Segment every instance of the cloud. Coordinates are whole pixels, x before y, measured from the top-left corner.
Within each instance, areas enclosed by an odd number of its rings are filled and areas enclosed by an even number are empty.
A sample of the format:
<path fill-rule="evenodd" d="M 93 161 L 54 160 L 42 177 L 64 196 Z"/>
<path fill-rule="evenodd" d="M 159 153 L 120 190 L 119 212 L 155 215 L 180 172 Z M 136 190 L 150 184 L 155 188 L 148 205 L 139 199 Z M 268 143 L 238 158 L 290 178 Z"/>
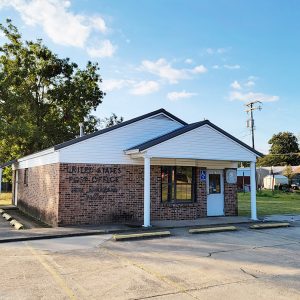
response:
<path fill-rule="evenodd" d="M 219 69 L 222 68 L 218 65 L 213 65 L 212 68 L 215 69 Z"/>
<path fill-rule="evenodd" d="M 214 49 L 211 48 L 207 48 L 206 51 L 208 54 L 214 54 L 215 53 Z"/>
<path fill-rule="evenodd" d="M 192 73 L 197 74 L 201 74 L 207 72 L 207 68 L 206 68 L 202 65 L 198 65 L 200 66 L 197 66 L 193 69 L 191 71 Z"/>
<path fill-rule="evenodd" d="M 240 69 L 240 65 L 236 64 L 234 65 L 224 65 L 224 68 L 232 70 L 236 69 Z"/>
<path fill-rule="evenodd" d="M 108 40 L 104 40 L 99 43 L 100 44 L 99 47 L 87 47 L 87 49 L 86 49 L 89 56 L 93 58 L 97 58 L 112 57 L 116 50 L 116 46 L 115 46 Z"/>
<path fill-rule="evenodd" d="M 115 90 L 119 90 L 134 83 L 135 82 L 131 80 L 119 79 L 109 79 L 107 80 L 103 80 L 102 85 L 101 85 L 103 90 L 106 92 L 110 92 Z"/>
<path fill-rule="evenodd" d="M 95 17 L 90 19 L 91 23 L 91 24 L 95 30 L 98 30 L 103 33 L 106 33 L 108 29 L 107 28 L 105 21 L 100 17 Z"/>
<path fill-rule="evenodd" d="M 192 64 L 193 62 L 193 60 L 189 58 L 188 57 L 185 61 L 186 64 Z"/>
<path fill-rule="evenodd" d="M 69 9 L 71 5 L 70 1 L 64 0 L 28 0 L 30 1 L 22 0 L 5 0 L 1 2 L 2 6 L 11 7 L 17 11 L 26 25 L 33 26 L 41 26 L 50 39 L 55 43 L 60 45 L 84 48 L 88 39 L 93 31 L 104 33 L 108 30 L 104 19 L 99 16 L 88 16 L 71 12 Z"/>
<path fill-rule="evenodd" d="M 279 96 L 274 95 L 270 95 L 262 93 L 258 93 L 252 92 L 244 93 L 237 91 L 231 91 L 230 94 L 229 99 L 232 101 L 240 101 L 245 102 L 254 101 L 258 100 L 262 102 L 274 102 L 279 100 Z"/>
<path fill-rule="evenodd" d="M 146 60 L 142 61 L 141 65 L 140 70 L 153 74 L 159 77 L 164 80 L 166 80 L 170 83 L 173 84 L 177 84 L 180 80 L 184 79 L 188 79 L 191 78 L 191 74 L 199 74 L 207 72 L 207 69 L 202 65 L 196 66 L 195 68 L 191 69 L 180 69 L 172 67 L 171 63 L 167 62 L 167 60 L 163 58 L 161 58 L 156 61 L 152 61 Z"/>
<path fill-rule="evenodd" d="M 225 48 L 207 48 L 205 49 L 206 53 L 210 55 L 219 54 L 223 54 L 229 51 L 230 51 L 231 48 L 229 47 Z"/>
<path fill-rule="evenodd" d="M 145 95 L 153 93 L 158 91 L 160 87 L 158 82 L 154 81 L 142 81 L 138 83 L 135 83 L 133 87 L 130 91 L 131 94 L 136 95 Z"/>
<path fill-rule="evenodd" d="M 152 74 L 159 76 L 160 78 L 168 80 L 169 82 L 173 84 L 178 83 L 178 81 L 182 79 L 186 79 L 187 77 L 186 71 L 183 69 L 176 69 L 172 67 L 170 63 L 169 63 L 163 58 L 161 58 L 156 61 L 152 61 L 146 60 L 142 61 L 142 65 L 141 69 Z"/>
<path fill-rule="evenodd" d="M 235 80 L 236 81 L 232 82 L 230 86 L 234 89 L 240 89 L 238 90 L 242 89 L 242 88 L 239 82 Z"/>
<path fill-rule="evenodd" d="M 244 85 L 249 88 L 250 87 L 251 87 L 255 86 L 255 82 L 252 80 L 248 80 Z"/>
<path fill-rule="evenodd" d="M 167 98 L 172 101 L 180 100 L 181 99 L 186 99 L 197 95 L 199 94 L 195 93 L 187 92 L 183 90 L 184 91 L 178 92 L 171 92 L 167 94 Z"/>

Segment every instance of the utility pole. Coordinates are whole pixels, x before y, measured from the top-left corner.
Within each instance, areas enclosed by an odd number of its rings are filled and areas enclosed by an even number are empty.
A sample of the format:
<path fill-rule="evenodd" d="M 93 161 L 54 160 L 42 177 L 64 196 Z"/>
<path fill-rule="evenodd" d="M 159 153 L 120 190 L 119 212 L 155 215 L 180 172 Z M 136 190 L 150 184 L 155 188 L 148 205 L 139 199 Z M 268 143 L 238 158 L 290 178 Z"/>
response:
<path fill-rule="evenodd" d="M 251 129 L 252 139 L 252 148 L 255 148 L 254 136 L 254 132 L 255 128 L 254 123 L 253 111 L 259 109 L 257 110 L 261 110 L 262 108 L 261 106 L 262 102 L 257 100 L 256 101 L 252 101 L 244 105 L 248 108 L 246 109 L 247 115 L 250 111 L 250 119 L 247 120 L 247 127 Z M 258 106 L 256 105 L 254 104 L 258 104 Z"/>

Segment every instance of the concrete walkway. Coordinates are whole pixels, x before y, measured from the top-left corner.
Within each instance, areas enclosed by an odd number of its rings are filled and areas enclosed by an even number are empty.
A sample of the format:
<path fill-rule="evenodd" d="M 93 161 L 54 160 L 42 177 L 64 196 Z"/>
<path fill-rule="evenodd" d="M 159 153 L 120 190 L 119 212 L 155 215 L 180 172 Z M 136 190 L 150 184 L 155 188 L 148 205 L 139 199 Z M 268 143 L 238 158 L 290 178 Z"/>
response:
<path fill-rule="evenodd" d="M 154 221 L 153 220 L 152 225 L 156 227 L 163 227 L 168 228 L 183 227 L 204 226 L 221 225 L 228 224 L 248 223 L 253 221 L 247 217 L 243 217 L 237 216 L 234 217 L 213 217 L 201 218 L 194 220 L 164 221 Z"/>
<path fill-rule="evenodd" d="M 129 225 L 116 224 L 100 225 L 68 226 L 70 227 L 42 228 L 34 228 L 22 230 L 14 230 L 4 225 L 4 226 L 0 232 L 0 243 L 20 241 L 56 238 L 82 236 L 106 234 L 126 232 L 133 232 L 149 230 L 155 230 L 167 228 L 173 228 L 203 226 L 209 226 L 230 224 L 248 223 L 252 221 L 245 217 L 211 217 L 194 220 L 178 221 L 152 221 L 152 227 L 146 229 L 141 226 L 133 227 Z M 1 223 L 5 221 L 2 219 Z M 5 226 L 7 230 L 4 229 Z"/>
<path fill-rule="evenodd" d="M 263 220 L 266 221 L 271 221 L 280 222 L 284 221 L 291 222 L 299 222 L 300 220 L 300 215 L 297 215 L 291 214 L 289 215 L 273 215 L 265 216 Z"/>

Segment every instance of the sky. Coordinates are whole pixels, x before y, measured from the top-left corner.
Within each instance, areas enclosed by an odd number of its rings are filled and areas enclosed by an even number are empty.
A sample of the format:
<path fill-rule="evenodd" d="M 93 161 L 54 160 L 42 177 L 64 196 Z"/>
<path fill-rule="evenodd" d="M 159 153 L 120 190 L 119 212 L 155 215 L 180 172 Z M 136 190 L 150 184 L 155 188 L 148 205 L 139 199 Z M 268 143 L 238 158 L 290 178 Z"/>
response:
<path fill-rule="evenodd" d="M 257 150 L 267 154 L 269 148 L 268 141 L 272 135 L 281 131 L 289 131 L 300 137 L 299 119 L 300 105 L 299 73 L 300 67 L 300 1 L 296 0 L 164 0 L 106 0 L 0 0 L 0 22 L 4 23 L 6 18 L 10 18 L 19 29 L 25 39 L 34 40 L 41 37 L 47 46 L 61 57 L 68 57 L 83 68 L 89 60 L 99 63 L 101 76 L 103 80 L 101 87 L 107 94 L 95 113 L 99 117 L 103 118 L 115 113 L 126 120 L 160 108 L 164 108 L 189 123 L 207 119 L 251 146 L 250 130 L 246 126 L 247 115 L 245 104 L 256 100 L 262 101 L 262 110 L 254 111 L 255 125 L 255 142 Z M 0 44 L 4 42 L 4 37 L 0 35 Z"/>

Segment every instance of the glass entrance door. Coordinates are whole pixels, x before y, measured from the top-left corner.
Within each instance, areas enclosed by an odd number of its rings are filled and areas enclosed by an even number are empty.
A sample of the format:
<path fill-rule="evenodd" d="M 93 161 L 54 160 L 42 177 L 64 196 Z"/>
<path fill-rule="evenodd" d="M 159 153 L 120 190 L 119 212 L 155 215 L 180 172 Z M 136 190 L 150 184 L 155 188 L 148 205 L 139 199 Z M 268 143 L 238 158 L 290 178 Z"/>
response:
<path fill-rule="evenodd" d="M 207 173 L 208 178 L 207 183 L 207 215 L 210 216 L 220 216 L 224 215 L 224 191 L 223 174 L 223 170 L 208 170 Z"/>

